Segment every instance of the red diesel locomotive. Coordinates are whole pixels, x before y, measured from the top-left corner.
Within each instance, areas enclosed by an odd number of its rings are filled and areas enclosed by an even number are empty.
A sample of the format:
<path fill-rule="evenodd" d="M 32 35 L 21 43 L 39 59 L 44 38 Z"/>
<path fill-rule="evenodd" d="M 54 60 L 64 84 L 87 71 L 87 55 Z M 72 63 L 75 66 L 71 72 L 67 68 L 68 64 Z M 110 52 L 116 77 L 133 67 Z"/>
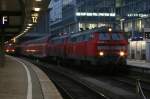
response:
<path fill-rule="evenodd" d="M 126 38 L 125 40 L 124 34 L 123 32 L 113 31 L 112 28 L 107 27 L 103 28 L 99 28 L 90 30 L 83 31 L 78 33 L 74 33 L 65 35 L 61 35 L 56 37 L 46 37 L 48 38 L 47 42 L 44 42 L 44 45 L 47 45 L 47 47 L 43 49 L 44 46 L 37 47 L 40 43 L 37 42 L 35 45 L 33 42 L 37 41 L 30 41 L 29 45 L 31 45 L 33 43 L 34 47 L 31 49 L 35 49 L 45 51 L 47 58 L 52 59 L 53 59 L 65 62 L 76 63 L 82 64 L 83 63 L 88 63 L 89 67 L 91 63 L 91 65 L 97 66 L 100 68 L 116 68 L 121 68 L 126 65 L 127 52 L 127 48 L 128 42 Z M 25 46 L 28 47 L 28 44 Z M 30 48 L 26 48 L 24 49 L 28 49 Z M 33 53 L 31 54 L 35 54 L 37 53 Z M 38 57 L 37 55 L 34 56 Z M 44 38 L 43 41 L 45 41 Z"/>

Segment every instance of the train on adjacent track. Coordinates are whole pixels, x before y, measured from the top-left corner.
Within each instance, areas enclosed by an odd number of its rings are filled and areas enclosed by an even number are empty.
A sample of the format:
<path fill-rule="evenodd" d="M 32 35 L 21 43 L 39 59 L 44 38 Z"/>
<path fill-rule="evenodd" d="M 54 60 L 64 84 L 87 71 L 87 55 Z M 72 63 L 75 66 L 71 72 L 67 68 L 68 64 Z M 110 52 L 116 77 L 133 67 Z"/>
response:
<path fill-rule="evenodd" d="M 126 67 L 127 52 L 127 48 L 128 42 L 124 35 L 124 32 L 118 31 L 114 31 L 112 28 L 108 27 L 105 27 L 101 28 L 97 28 L 95 29 L 82 31 L 77 33 L 63 34 L 54 37 L 50 36 L 48 36 L 38 39 L 25 42 L 20 45 L 20 52 L 21 54 L 26 56 L 30 56 L 42 59 L 59 61 L 61 63 L 83 64 L 84 67 L 91 66 L 93 69 L 95 65 L 97 69 L 98 68 L 102 70 L 123 68 Z"/>
<path fill-rule="evenodd" d="M 14 43 L 8 43 L 4 45 L 4 51 L 9 54 L 14 55 L 16 50 L 16 47 Z"/>

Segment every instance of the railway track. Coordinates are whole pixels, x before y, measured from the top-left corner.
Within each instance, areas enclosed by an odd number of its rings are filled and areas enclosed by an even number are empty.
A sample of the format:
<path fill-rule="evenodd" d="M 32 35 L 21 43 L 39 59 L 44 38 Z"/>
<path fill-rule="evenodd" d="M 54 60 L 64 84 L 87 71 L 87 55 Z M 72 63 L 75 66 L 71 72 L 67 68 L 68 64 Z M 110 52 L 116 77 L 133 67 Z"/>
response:
<path fill-rule="evenodd" d="M 117 86 L 126 90 L 128 90 L 132 92 L 138 94 L 136 95 L 140 97 L 140 99 L 150 99 L 150 81 L 149 77 L 150 79 L 149 72 L 147 75 L 146 72 L 142 73 L 138 71 L 144 71 L 142 70 L 136 71 L 132 71 L 128 70 L 133 73 L 129 73 L 128 75 L 122 75 L 122 74 L 120 75 L 108 77 L 102 77 L 94 78 L 99 80 L 101 81 L 110 82 L 108 83 L 113 83 L 114 86 Z"/>
<path fill-rule="evenodd" d="M 93 90 L 87 86 L 83 83 L 82 83 L 76 79 L 76 80 L 67 76 L 63 74 L 59 74 L 58 72 L 54 71 L 47 71 L 49 72 L 48 74 L 53 81 L 55 82 L 55 84 L 65 92 L 68 97 L 69 95 L 69 99 L 107 99 L 101 95 L 103 94 L 100 94 L 97 92 Z"/>
<path fill-rule="evenodd" d="M 40 64 L 40 66 L 38 62 L 38 65 L 37 63 L 32 61 L 32 63 L 36 64 L 37 65 L 46 73 L 55 84 L 60 91 L 61 91 L 62 95 L 64 98 L 65 99 L 111 99 L 111 98 L 106 96 L 102 93 L 94 89 L 96 89 L 95 87 L 91 87 L 86 84 L 87 83 L 82 82 L 79 78 L 72 75 L 73 74 L 67 74 L 69 73 L 61 70 L 60 72 L 60 69 L 49 66 L 47 65 L 49 64 Z"/>
<path fill-rule="evenodd" d="M 140 83 L 141 87 L 142 85 L 141 89 L 145 91 L 142 92 L 147 95 L 148 95 L 148 97 L 144 98 L 139 95 L 137 95 L 141 93 L 137 93 L 136 90 L 137 86 L 136 85 L 136 79 L 133 79 L 135 77 L 130 78 L 126 76 L 116 77 L 112 76 L 108 77 L 109 76 L 102 76 L 104 77 L 98 76 L 94 77 L 94 76 L 87 75 L 84 73 L 83 73 L 68 69 L 58 66 L 49 66 L 49 64 L 41 63 L 36 63 L 36 65 L 40 66 L 40 68 L 44 70 L 54 82 L 56 85 L 61 91 L 65 98 L 63 99 L 150 99 L 149 97 L 150 96 L 149 93 L 150 92 L 149 88 L 149 83 L 145 82 Z M 104 90 L 106 89 L 101 87 L 103 87 L 103 86 L 99 86 L 103 83 L 100 82 L 109 83 L 108 85 L 104 86 L 106 87 L 110 84 L 111 85 L 113 85 L 110 88 L 113 86 L 113 89 L 121 88 L 117 90 L 124 90 L 125 90 L 130 93 L 130 92 L 134 94 L 134 97 L 126 96 L 120 96 L 117 94 L 112 93 L 114 92 L 110 92 L 111 89 Z M 137 76 L 136 78 L 138 78 Z M 122 91 L 124 92 L 126 91 Z M 35 65 L 35 62 L 34 63 Z M 105 79 L 102 79 L 103 78 Z"/>
<path fill-rule="evenodd" d="M 140 95 L 140 94 L 144 94 L 142 95 L 143 99 L 150 99 L 150 82 L 146 80 L 141 79 L 141 77 L 136 77 L 138 76 L 134 77 L 136 76 L 128 76 L 124 77 L 115 77 L 111 79 L 114 80 L 126 85 L 130 86 L 130 90 L 133 92 L 135 92 Z"/>

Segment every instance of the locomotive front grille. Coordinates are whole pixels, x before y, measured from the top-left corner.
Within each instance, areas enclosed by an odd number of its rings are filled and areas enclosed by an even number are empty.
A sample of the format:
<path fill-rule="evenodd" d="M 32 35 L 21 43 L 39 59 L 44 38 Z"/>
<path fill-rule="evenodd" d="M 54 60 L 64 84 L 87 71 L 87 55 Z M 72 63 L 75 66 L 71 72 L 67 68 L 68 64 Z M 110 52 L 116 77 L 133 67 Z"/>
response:
<path fill-rule="evenodd" d="M 114 50 L 126 50 L 126 46 L 98 46 L 97 49 L 100 50 L 111 50 L 109 51 Z"/>
<path fill-rule="evenodd" d="M 113 45 L 109 46 L 108 45 L 106 46 L 99 46 L 98 45 L 97 50 L 99 53 L 102 52 L 105 54 L 102 56 L 113 57 L 122 57 L 126 56 L 126 50 L 127 50 L 126 46 L 119 46 L 121 45 L 117 46 L 111 46 Z M 101 56 L 100 54 L 99 56 Z"/>

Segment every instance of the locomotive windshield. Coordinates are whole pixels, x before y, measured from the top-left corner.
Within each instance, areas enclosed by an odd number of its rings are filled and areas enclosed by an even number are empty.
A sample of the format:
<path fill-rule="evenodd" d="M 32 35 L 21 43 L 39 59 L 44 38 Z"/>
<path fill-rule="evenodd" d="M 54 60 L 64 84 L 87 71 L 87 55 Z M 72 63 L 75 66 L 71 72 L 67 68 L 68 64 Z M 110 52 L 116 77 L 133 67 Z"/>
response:
<path fill-rule="evenodd" d="M 101 40 L 110 40 L 110 35 L 106 33 L 100 33 L 99 38 Z"/>
<path fill-rule="evenodd" d="M 123 40 L 124 38 L 122 34 L 118 33 L 110 33 L 112 34 L 104 33 L 100 33 L 99 35 L 99 39 L 102 40 Z"/>
<path fill-rule="evenodd" d="M 111 38 L 112 36 L 112 40 L 123 40 L 124 38 L 122 34 L 116 33 L 112 33 Z"/>

